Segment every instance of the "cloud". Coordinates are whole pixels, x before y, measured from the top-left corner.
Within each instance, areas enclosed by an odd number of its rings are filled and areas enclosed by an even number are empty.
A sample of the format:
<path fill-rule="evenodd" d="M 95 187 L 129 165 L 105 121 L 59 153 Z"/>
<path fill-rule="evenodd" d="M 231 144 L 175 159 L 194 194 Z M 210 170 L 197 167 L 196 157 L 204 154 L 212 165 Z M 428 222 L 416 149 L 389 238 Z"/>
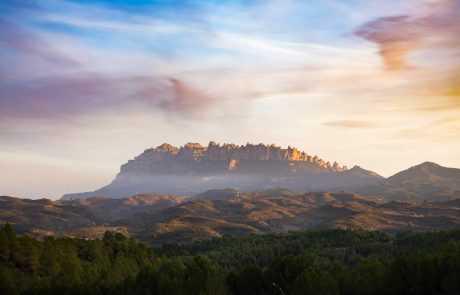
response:
<path fill-rule="evenodd" d="M 178 33 L 193 32 L 192 28 L 159 20 L 151 20 L 144 18 L 138 18 L 134 19 L 129 22 L 109 20 L 89 19 L 83 19 L 79 17 L 72 17 L 64 15 L 59 15 L 51 14 L 43 17 L 43 20 L 47 22 L 62 24 L 82 29 L 95 30 L 124 33 L 144 33 L 153 35 L 154 34 L 174 34 Z"/>
<path fill-rule="evenodd" d="M 42 25 L 29 30 L 10 21 L 3 35 L 3 40 L 11 40 L 0 44 L 0 51 L 8 48 L 22 52 L 11 72 L 18 72 L 13 79 L 0 81 L 0 113 L 7 117 L 68 117 L 114 109 L 136 109 L 148 112 L 158 111 L 185 116 L 194 115 L 226 101 L 241 103 L 272 96 L 287 98 L 293 95 L 317 93 L 325 95 L 347 95 L 360 99 L 366 96 L 389 96 L 390 89 L 407 86 L 407 82 L 388 79 L 375 73 L 375 58 L 366 48 L 338 44 L 311 42 L 305 39 L 291 39 L 286 35 L 272 34 L 258 25 L 253 27 L 247 21 L 246 10 L 236 6 L 233 11 L 224 10 L 226 21 L 216 20 L 219 15 L 205 9 L 184 20 L 130 12 L 120 11 L 97 5 L 87 6 L 71 2 L 46 2 L 45 7 L 36 14 L 29 12 L 29 18 Z M 407 55 L 421 46 L 426 38 L 413 23 L 418 18 L 420 23 L 426 16 L 399 15 L 375 20 L 359 28 L 355 34 L 379 44 L 388 69 L 397 70 L 408 68 Z M 105 32 L 108 43 L 86 39 L 92 29 Z M 0 62 L 0 77 L 11 76 L 6 62 Z M 41 22 L 63 25 L 65 30 L 52 31 Z M 187 42 L 192 37 L 198 37 L 198 45 Z M 453 85 L 448 92 L 454 95 L 458 92 Z M 151 37 L 163 38 L 152 45 Z M 360 86 L 353 82 L 360 78 Z M 260 19 L 271 19 L 263 14 Z M 75 33 L 74 28 L 84 29 Z M 133 45 L 133 40 L 141 43 Z M 168 54 L 177 50 L 178 54 Z M 36 72 L 44 73 L 37 77 Z"/>
<path fill-rule="evenodd" d="M 199 90 L 189 85 L 183 81 L 173 78 L 169 79 L 172 95 L 170 100 L 166 101 L 159 105 L 167 110 L 171 111 L 188 112 L 198 110 L 210 104 L 214 100 L 210 96 Z"/>
<path fill-rule="evenodd" d="M 400 15 L 381 17 L 366 23 L 357 28 L 354 33 L 358 36 L 374 43 L 379 47 L 379 52 L 387 70 L 401 70 L 410 68 L 408 57 L 410 53 L 418 50 L 437 49 L 447 49 L 460 50 L 460 41 L 458 37 L 460 34 L 460 1 L 456 0 L 445 0 L 443 1 L 428 1 L 429 10 L 420 9 L 420 12 L 409 15 Z"/>
<path fill-rule="evenodd" d="M 9 57 L 0 60 L 0 122 L 10 122 L 15 119 L 66 119 L 88 114 L 95 114 L 101 111 L 123 109 L 127 111 L 135 109 L 153 112 L 160 110 L 170 113 L 179 113 L 186 115 L 198 109 L 203 110 L 213 103 L 213 99 L 193 85 L 178 77 L 156 73 L 150 69 L 140 68 L 135 71 L 126 71 L 132 60 L 140 59 L 148 66 L 153 59 L 151 54 L 140 56 L 133 53 L 127 54 L 123 52 L 117 54 L 109 53 L 101 55 L 97 47 L 84 46 L 77 36 L 45 33 L 41 30 L 31 29 L 8 18 L 0 16 L 0 55 Z M 158 30 L 157 22 L 151 22 L 133 26 L 126 23 L 108 23 L 87 21 L 82 24 L 112 30 L 124 30 L 128 32 L 150 28 Z M 119 72 L 113 71 L 111 63 L 120 61 L 127 66 L 118 68 L 126 70 Z M 20 6 L 14 12 L 18 15 L 27 7 Z M 167 28 L 163 25 L 161 30 Z M 77 26 L 81 24 L 75 21 Z"/>
<path fill-rule="evenodd" d="M 157 81 L 153 81 L 146 79 L 139 89 L 132 97 L 139 100 L 147 105 L 153 106 L 169 113 L 176 113 L 184 115 L 193 115 L 204 110 L 215 102 L 215 98 L 187 82 L 177 78 L 167 77 Z"/>
<path fill-rule="evenodd" d="M 435 120 L 429 121 L 425 123 L 415 127 L 402 129 L 396 134 L 396 138 L 402 138 L 406 140 L 417 140 L 424 139 L 432 141 L 448 143 L 446 142 L 458 142 L 458 135 L 460 131 L 460 117 L 445 117 Z"/>
<path fill-rule="evenodd" d="M 14 54 L 32 55 L 47 62 L 64 66 L 74 66 L 78 65 L 78 62 L 68 56 L 62 54 L 52 47 L 54 46 L 26 29 L 12 22 L 0 18 L 0 49 L 4 50 L 8 49 L 14 51 Z"/>
<path fill-rule="evenodd" d="M 108 101 L 104 102 L 104 97 L 108 97 L 115 88 L 120 85 L 119 81 L 111 80 L 91 74 L 63 77 L 51 77 L 34 80 L 14 82 L 10 83 L 2 83 L 0 94 L 0 111 L 2 118 L 19 117 L 51 118 L 56 117 L 65 117 L 71 114 L 77 114 L 86 110 L 95 110 L 110 105 Z M 112 102 L 117 98 L 111 97 Z"/>
<path fill-rule="evenodd" d="M 417 48 L 420 39 L 419 32 L 411 24 L 410 18 L 406 15 L 400 16 L 384 17 L 367 23 L 359 28 L 355 33 L 357 35 L 379 45 L 379 54 L 381 55 L 385 65 L 388 70 L 400 70 L 408 67 L 406 60 L 407 55 L 414 49 Z"/>
<path fill-rule="evenodd" d="M 335 121 L 331 121 L 325 122 L 322 125 L 330 127 L 346 128 L 351 129 L 363 129 L 376 128 L 379 126 L 374 123 L 369 121 L 365 121 L 345 120 L 339 120 Z"/>
<path fill-rule="evenodd" d="M 400 93 L 401 100 L 394 105 L 395 108 L 405 106 L 415 112 L 450 112 L 460 110 L 460 37 L 460 0 L 440 0 L 438 1 L 424 1 L 413 4 L 413 9 L 405 14 L 381 17 L 365 23 L 357 28 L 354 32 L 357 36 L 374 43 L 377 47 L 387 75 L 398 79 L 402 85 Z"/>
<path fill-rule="evenodd" d="M 244 102 L 275 95 L 288 97 L 293 94 L 308 93 L 318 87 L 330 87 L 329 78 L 338 82 L 345 72 L 332 73 L 337 67 L 348 66 L 358 68 L 365 64 L 367 56 L 363 51 L 302 40 L 289 40 L 288 36 L 273 35 L 267 32 L 264 22 L 293 11 L 295 4 L 282 14 L 279 8 L 284 7 L 286 3 L 276 0 L 273 6 L 255 5 L 248 16 L 248 6 L 237 5 L 215 12 L 219 5 L 204 6 L 182 20 L 158 13 L 149 14 L 119 10 L 97 5 L 84 5 L 67 1 L 44 1 L 36 14 L 33 9 L 27 10 L 27 21 L 18 25 L 10 19 L 0 39 L 8 40 L 0 44 L 0 51 L 10 49 L 16 51 L 8 62 L 0 61 L 0 76 L 9 78 L 0 82 L 0 114 L 4 118 L 67 118 L 100 111 L 124 108 L 128 110 L 136 108 L 148 112 L 158 111 L 186 116 L 202 113 L 220 102 L 231 101 Z M 261 7 L 265 11 L 255 27 L 251 21 Z M 196 37 L 197 42 L 189 42 Z"/>
<path fill-rule="evenodd" d="M 202 110 L 212 103 L 212 98 L 183 81 L 175 78 L 142 76 L 134 77 L 113 77 L 92 73 L 79 73 L 74 75 L 59 77 L 50 77 L 34 80 L 9 83 L 0 83 L 0 121 L 13 118 L 62 119 L 102 111 L 119 110 L 128 111 L 132 109 L 147 111 L 163 110 L 172 113 L 188 114 L 198 110 Z"/>

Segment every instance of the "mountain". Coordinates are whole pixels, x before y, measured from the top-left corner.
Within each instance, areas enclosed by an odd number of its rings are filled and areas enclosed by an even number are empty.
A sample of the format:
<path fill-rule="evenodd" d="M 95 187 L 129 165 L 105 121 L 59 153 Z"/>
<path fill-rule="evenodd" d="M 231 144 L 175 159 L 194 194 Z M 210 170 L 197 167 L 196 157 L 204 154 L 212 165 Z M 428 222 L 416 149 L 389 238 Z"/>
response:
<path fill-rule="evenodd" d="M 15 225 L 16 231 L 40 235 L 50 235 L 66 233 L 78 228 L 89 227 L 96 225 L 100 222 L 97 217 L 81 206 L 74 206 L 69 203 L 54 202 L 47 199 L 32 200 L 15 198 L 6 196 L 0 196 L 0 220 L 2 224 L 8 222 Z"/>
<path fill-rule="evenodd" d="M 239 195 L 241 193 L 240 192 L 234 189 L 229 188 L 227 189 L 220 189 L 210 190 L 203 193 L 198 194 L 194 196 L 194 200 L 198 200 L 199 199 L 204 200 L 208 199 L 209 200 L 223 200 L 231 198 Z"/>
<path fill-rule="evenodd" d="M 394 187 L 399 187 L 419 197 L 437 196 L 442 197 L 456 192 L 460 197 L 460 169 L 450 168 L 443 167 L 437 164 L 429 162 L 426 162 L 419 165 L 412 167 L 397 174 L 387 179 L 387 183 Z"/>
<path fill-rule="evenodd" d="M 98 237 L 108 230 L 126 233 L 136 231 L 132 229 L 128 230 L 126 221 L 135 216 L 147 213 L 152 214 L 168 207 L 177 205 L 185 201 L 185 197 L 164 195 L 137 195 L 128 198 L 120 199 L 115 199 L 100 197 L 96 197 L 79 200 L 65 201 L 53 201 L 46 199 L 35 200 L 23 199 L 5 196 L 0 196 L 0 223 L 8 223 L 13 224 L 18 232 L 27 233 L 38 236 L 55 235 L 62 235 L 92 237 Z"/>
<path fill-rule="evenodd" d="M 388 200 L 421 201 L 445 201 L 460 198 L 460 169 L 451 168 L 447 168 L 431 162 L 425 162 L 421 164 L 400 172 L 390 177 L 380 184 L 359 190 L 360 193 L 377 195 L 383 197 Z"/>
<path fill-rule="evenodd" d="M 176 147 L 166 143 L 154 148 L 148 149 L 138 156 L 122 165 L 118 174 L 110 184 L 93 192 L 70 194 L 63 196 L 66 200 L 100 196 L 120 198 L 142 193 L 149 193 L 153 192 L 163 194 L 194 195 L 203 191 L 228 187 L 244 191 L 258 191 L 281 187 L 296 191 L 332 191 L 351 190 L 358 187 L 364 187 L 381 183 L 385 179 L 375 173 L 358 167 L 350 169 L 335 162 L 331 163 L 316 156 L 311 155 L 292 147 L 284 149 L 278 146 L 260 144 L 256 145 L 248 144 L 241 146 L 233 144 L 218 144 L 211 141 L 206 148 L 197 143 L 188 143 L 181 147 Z"/>
<path fill-rule="evenodd" d="M 422 231 L 458 228 L 460 224 L 460 207 L 452 204 L 441 202 L 420 204 L 395 202 L 385 203 L 369 197 L 348 193 L 310 193 L 273 196 L 262 193 L 240 193 L 224 199 L 211 197 L 210 191 L 206 199 L 193 199 L 188 202 L 164 210 L 161 216 L 144 217 L 148 225 L 146 231 L 140 233 L 141 239 L 149 241 L 155 244 L 189 241 L 231 235 L 261 234 L 309 229 L 330 229 L 334 228 L 391 231 L 403 231 L 407 230 Z"/>
<path fill-rule="evenodd" d="M 252 234 L 261 234 L 309 229 L 325 229 L 340 228 L 391 231 L 411 230 L 420 231 L 458 228 L 460 224 L 460 203 L 456 200 L 441 202 L 410 203 L 406 202 L 387 202 L 371 197 L 350 193 L 297 193 L 284 189 L 273 189 L 266 191 L 247 193 L 230 189 L 208 191 L 190 198 L 168 195 L 146 194 L 117 199 L 98 197 L 75 200 L 25 200 L 9 197 L 0 197 L 0 223 L 10 222 L 19 232 L 36 236 L 59 235 L 88 238 L 100 237 L 106 230 L 116 231 L 133 236 L 145 242 L 157 245 L 176 242 L 182 243 L 197 240 L 228 235 L 237 236 Z"/>
<path fill-rule="evenodd" d="M 60 202 L 62 204 L 69 204 L 73 206 L 85 208 L 87 210 L 92 214 L 107 222 L 118 222 L 121 220 L 128 220 L 134 216 L 149 213 L 154 214 L 166 208 L 178 205 L 186 201 L 188 199 L 181 196 L 149 194 L 139 194 L 127 198 L 117 199 L 101 197 L 96 197 Z"/>

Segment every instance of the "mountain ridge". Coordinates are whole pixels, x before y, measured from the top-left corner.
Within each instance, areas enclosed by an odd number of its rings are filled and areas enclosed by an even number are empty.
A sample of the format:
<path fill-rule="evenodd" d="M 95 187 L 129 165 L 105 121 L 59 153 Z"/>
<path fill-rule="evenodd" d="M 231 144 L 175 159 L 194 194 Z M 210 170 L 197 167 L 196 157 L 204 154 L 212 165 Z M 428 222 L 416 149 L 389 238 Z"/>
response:
<path fill-rule="evenodd" d="M 244 145 L 226 144 L 221 145 L 211 141 L 206 148 L 198 143 L 188 143 L 180 147 L 176 147 L 166 143 L 162 144 L 155 148 L 149 148 L 133 159 L 122 165 L 119 172 L 111 183 L 93 192 L 70 194 L 63 195 L 63 199 L 71 199 L 82 198 L 100 195 L 118 198 L 140 193 L 151 193 L 193 195 L 206 190 L 228 187 L 234 188 L 244 191 L 251 191 L 264 190 L 279 187 L 284 187 L 296 191 L 339 191 L 355 187 L 368 186 L 381 182 L 384 178 L 376 173 L 356 166 L 350 169 L 335 162 L 327 161 L 290 146 L 285 148 L 272 144 L 249 144 Z"/>
<path fill-rule="evenodd" d="M 403 191 L 407 196 L 408 199 L 412 198 L 416 198 L 419 200 L 431 200 L 435 199 L 442 200 L 448 200 L 458 198 L 460 198 L 460 169 L 444 167 L 433 162 L 423 162 L 423 163 L 413 166 L 394 175 L 386 179 L 386 186 L 385 190 L 393 194 Z"/>
<path fill-rule="evenodd" d="M 382 198 L 387 200 L 412 201 L 425 201 L 448 200 L 460 198 L 460 169 L 444 167 L 433 162 L 424 162 L 385 178 L 374 172 L 356 165 L 350 169 L 336 162 L 332 163 L 290 146 L 285 148 L 272 144 L 254 144 L 238 145 L 225 143 L 221 145 L 212 141 L 206 146 L 196 143 L 188 143 L 179 147 L 165 143 L 153 148 L 147 149 L 133 159 L 120 166 L 119 172 L 110 184 L 91 192 L 67 194 L 61 198 L 67 200 L 101 196 L 116 198 L 122 198 L 143 193 L 150 193 L 194 196 L 204 191 L 228 188 L 244 192 L 265 191 L 281 187 L 294 192 L 309 192 L 320 191 L 339 192 L 344 191 Z"/>

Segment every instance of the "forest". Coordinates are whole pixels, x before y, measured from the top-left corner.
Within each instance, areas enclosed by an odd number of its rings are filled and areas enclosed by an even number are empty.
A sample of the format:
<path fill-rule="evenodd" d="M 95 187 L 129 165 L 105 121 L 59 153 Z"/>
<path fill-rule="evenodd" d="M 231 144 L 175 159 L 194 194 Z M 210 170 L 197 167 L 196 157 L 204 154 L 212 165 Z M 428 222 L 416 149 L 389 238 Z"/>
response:
<path fill-rule="evenodd" d="M 154 248 L 118 233 L 106 232 L 102 239 L 89 240 L 61 237 L 49 237 L 39 240 L 26 236 L 17 235 L 11 225 L 5 223 L 0 230 L 0 294 L 165 294 L 169 295 L 204 294 L 270 295 L 305 294 L 349 295 L 382 294 L 460 294 L 460 230 L 422 233 L 404 232 L 390 234 L 381 232 L 338 230 L 310 231 L 240 237 L 225 237 L 185 244 L 172 244 Z"/>

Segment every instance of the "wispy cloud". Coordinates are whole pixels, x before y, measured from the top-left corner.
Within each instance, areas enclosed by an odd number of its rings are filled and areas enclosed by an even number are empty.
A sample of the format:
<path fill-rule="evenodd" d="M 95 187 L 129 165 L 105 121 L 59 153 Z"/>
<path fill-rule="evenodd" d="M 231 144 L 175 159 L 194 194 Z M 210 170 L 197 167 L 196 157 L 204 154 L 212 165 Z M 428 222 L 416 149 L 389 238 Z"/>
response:
<path fill-rule="evenodd" d="M 339 120 L 335 121 L 331 121 L 325 122 L 323 124 L 324 126 L 333 127 L 343 128 L 354 129 L 361 129 L 378 128 L 379 126 L 373 122 L 367 121 L 347 120 Z"/>
<path fill-rule="evenodd" d="M 401 138 L 408 139 L 414 141 L 425 140 L 429 140 L 443 143 L 447 144 L 451 142 L 457 142 L 459 131 L 460 133 L 460 119 L 457 117 L 445 117 L 440 119 L 430 121 L 420 126 L 412 128 L 405 128 L 398 132 L 396 136 L 397 138 Z"/>
<path fill-rule="evenodd" d="M 0 17 L 0 50 L 10 50 L 10 55 L 19 54 L 32 55 L 47 62 L 57 64 L 63 66 L 73 66 L 79 64 L 70 57 L 60 53 L 61 52 L 56 51 L 52 44 L 47 42 L 33 33 L 12 22 L 5 20 Z"/>
<path fill-rule="evenodd" d="M 1 83 L 0 102 L 0 121 L 16 118 L 37 118 L 62 119 L 104 111 L 117 110 L 128 112 L 133 109 L 148 111 L 163 110 L 169 112 L 186 114 L 198 109 L 203 110 L 210 102 L 210 97 L 182 81 L 174 78 L 160 77 L 116 77 L 102 76 L 92 73 L 78 73 L 78 75 L 59 77 L 49 77 L 25 82 Z"/>

